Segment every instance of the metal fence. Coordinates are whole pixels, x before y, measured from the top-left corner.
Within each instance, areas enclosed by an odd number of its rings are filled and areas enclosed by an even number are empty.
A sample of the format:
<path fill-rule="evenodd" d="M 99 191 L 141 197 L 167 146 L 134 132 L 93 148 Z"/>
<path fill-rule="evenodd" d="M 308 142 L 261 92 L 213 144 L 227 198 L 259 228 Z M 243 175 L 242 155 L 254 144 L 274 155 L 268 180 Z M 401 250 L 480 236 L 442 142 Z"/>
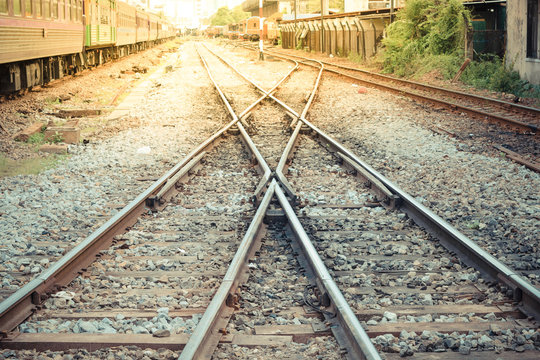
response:
<path fill-rule="evenodd" d="M 382 38 L 385 27 L 390 21 L 390 12 L 384 10 L 379 13 L 364 14 L 364 12 L 326 16 L 322 19 L 319 17 L 299 20 L 295 22 L 291 21 L 284 22 L 279 25 L 281 31 L 282 47 L 288 49 L 294 48 L 326 53 L 338 56 L 346 56 L 353 54 L 360 56 L 365 59 L 376 54 L 378 43 Z"/>

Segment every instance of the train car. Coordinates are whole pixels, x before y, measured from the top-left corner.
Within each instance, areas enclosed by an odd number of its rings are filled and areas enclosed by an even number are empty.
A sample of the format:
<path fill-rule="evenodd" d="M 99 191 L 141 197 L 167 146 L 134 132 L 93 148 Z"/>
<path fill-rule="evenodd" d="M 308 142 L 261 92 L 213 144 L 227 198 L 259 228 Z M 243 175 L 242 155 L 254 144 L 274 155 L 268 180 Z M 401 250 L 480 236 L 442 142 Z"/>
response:
<path fill-rule="evenodd" d="M 137 41 L 136 13 L 137 11 L 135 7 L 123 2 L 118 2 L 117 7 L 117 28 L 116 45 L 119 49 L 121 56 L 123 56 L 131 52 L 134 45 Z"/>
<path fill-rule="evenodd" d="M 219 37 L 223 36 L 225 30 L 225 26 L 211 26 L 207 28 L 205 32 L 208 37 L 212 38 Z"/>
<path fill-rule="evenodd" d="M 154 41 L 158 39 L 158 27 L 159 17 L 154 14 L 150 13 L 148 14 L 149 24 L 149 41 Z"/>
<path fill-rule="evenodd" d="M 224 36 L 232 40 L 234 39 L 238 39 L 239 38 L 240 30 L 239 32 L 240 24 L 238 23 L 234 23 L 236 24 L 230 24 L 225 26 L 224 29 Z"/>
<path fill-rule="evenodd" d="M 242 37 L 247 40 L 255 41 L 259 40 L 260 34 L 260 28 L 259 17 L 254 16 L 247 19 L 243 20 L 240 22 L 241 26 L 241 29 Z"/>
<path fill-rule="evenodd" d="M 62 61 L 58 56 L 81 53 L 83 49 L 83 39 L 84 29 L 82 15 L 82 0 L 62 0 L 40 1 L 41 6 L 32 5 L 32 0 L 0 0 L 0 93 L 7 93 L 42 84 L 62 75 L 69 67 L 77 65 L 77 60 L 74 56 Z"/>
<path fill-rule="evenodd" d="M 147 13 L 141 10 L 137 9 L 136 14 L 136 33 L 137 37 L 136 39 L 137 43 L 141 46 L 149 40 L 150 31 L 149 30 L 149 18 Z"/>
<path fill-rule="evenodd" d="M 148 13 L 116 0 L 60 0 L 0 0 L 0 94 L 11 93 L 22 89 L 44 84 L 50 81 L 81 70 L 145 48 L 166 38 L 174 36 L 175 29 L 164 17 Z"/>
<path fill-rule="evenodd" d="M 116 44 L 116 35 L 117 19 L 116 0 L 84 0 L 85 13 L 85 48 L 88 49 L 110 46 Z"/>
<path fill-rule="evenodd" d="M 265 21 L 264 19 L 263 30 L 263 40 L 265 40 L 276 44 L 279 36 L 279 29 L 276 22 L 270 19 L 266 19 Z"/>

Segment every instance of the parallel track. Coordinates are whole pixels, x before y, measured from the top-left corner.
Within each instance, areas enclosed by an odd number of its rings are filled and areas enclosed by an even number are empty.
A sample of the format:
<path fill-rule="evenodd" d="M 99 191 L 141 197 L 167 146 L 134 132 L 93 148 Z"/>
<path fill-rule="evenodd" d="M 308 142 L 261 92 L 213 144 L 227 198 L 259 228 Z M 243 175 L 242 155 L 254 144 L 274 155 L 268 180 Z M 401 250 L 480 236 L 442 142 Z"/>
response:
<path fill-rule="evenodd" d="M 519 104 L 449 89 L 409 80 L 396 78 L 362 69 L 338 64 L 326 61 L 321 61 L 325 66 L 325 70 L 340 75 L 348 77 L 371 86 L 377 87 L 387 91 L 396 92 L 416 99 L 436 103 L 486 119 L 497 121 L 525 132 L 537 134 L 540 126 L 540 109 Z M 312 61 L 313 59 L 272 49 L 271 53 L 277 54 L 307 61 Z M 356 76 L 352 73 L 361 74 Z"/>

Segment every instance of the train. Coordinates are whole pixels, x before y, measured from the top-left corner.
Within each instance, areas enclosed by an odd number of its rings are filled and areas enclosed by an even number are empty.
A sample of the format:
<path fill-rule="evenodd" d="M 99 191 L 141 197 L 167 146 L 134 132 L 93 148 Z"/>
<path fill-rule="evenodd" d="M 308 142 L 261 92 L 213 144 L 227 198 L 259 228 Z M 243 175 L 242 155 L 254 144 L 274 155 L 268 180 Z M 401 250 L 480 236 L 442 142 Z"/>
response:
<path fill-rule="evenodd" d="M 240 22 L 223 26 L 211 26 L 207 28 L 205 32 L 208 37 L 225 37 L 231 39 L 241 39 L 254 41 L 258 41 L 260 36 L 260 30 L 259 17 L 254 16 L 247 19 L 241 20 Z M 263 18 L 263 40 L 273 42 L 277 42 L 279 35 L 279 31 L 276 20 Z"/>
<path fill-rule="evenodd" d="M 45 84 L 53 80 L 82 70 L 147 48 L 175 36 L 176 31 L 172 23 L 163 16 L 151 13 L 118 0 L 0 0 L 0 94 L 8 94 L 23 89 Z"/>

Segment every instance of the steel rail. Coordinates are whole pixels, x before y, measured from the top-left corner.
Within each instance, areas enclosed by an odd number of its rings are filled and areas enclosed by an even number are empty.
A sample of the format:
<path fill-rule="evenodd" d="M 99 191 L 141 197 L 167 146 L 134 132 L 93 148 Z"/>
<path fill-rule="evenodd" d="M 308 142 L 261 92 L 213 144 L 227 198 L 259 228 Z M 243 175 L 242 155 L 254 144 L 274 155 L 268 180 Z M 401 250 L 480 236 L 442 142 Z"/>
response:
<path fill-rule="evenodd" d="M 260 91 L 264 94 L 263 97 L 268 97 L 277 103 L 284 108 L 291 118 L 296 118 L 299 116 L 296 111 L 291 108 L 280 100 L 278 99 L 269 92 L 268 92 L 254 82 L 249 78 L 243 74 L 231 64 L 226 60 L 207 47 L 203 44 L 207 49 L 210 52 L 218 58 L 224 63 L 233 69 L 236 73 L 254 86 Z M 295 64 L 294 71 L 299 67 L 298 62 L 292 59 L 288 59 L 289 61 L 293 61 Z"/>
<path fill-rule="evenodd" d="M 235 124 L 235 119 L 215 133 L 188 154 L 177 164 L 140 194 L 115 215 L 43 272 L 0 303 L 0 335 L 4 336 L 33 313 L 36 307 L 46 298 L 46 294 L 68 284 L 78 273 L 92 262 L 97 254 L 112 243 L 114 236 L 125 232 L 127 228 L 135 223 L 139 215 L 145 211 L 147 200 L 159 191 L 167 182 L 171 178 L 185 167 L 193 158 L 211 145 Z"/>
<path fill-rule="evenodd" d="M 243 140 L 246 145 L 255 158 L 258 164 L 261 168 L 263 172 L 262 178 L 257 187 L 254 195 L 254 199 L 255 203 L 260 199 L 260 195 L 263 193 L 265 188 L 271 179 L 272 173 L 270 168 L 249 136 L 243 125 L 238 121 L 237 125 Z"/>
<path fill-rule="evenodd" d="M 275 193 L 281 206 L 283 209 L 304 255 L 308 262 L 319 283 L 330 300 L 330 305 L 333 309 L 338 319 L 338 323 L 346 336 L 347 343 L 345 346 L 351 359 L 364 359 L 375 360 L 381 358 L 367 334 L 331 276 L 296 215 L 293 208 L 289 203 L 284 193 L 279 186 L 275 186 Z M 340 337 L 341 341 L 345 340 Z"/>
<path fill-rule="evenodd" d="M 503 283 L 514 290 L 514 300 L 522 302 L 522 310 L 540 320 L 540 290 L 479 246 L 477 244 L 419 202 L 366 163 L 361 160 L 353 153 L 307 120 L 300 120 L 309 127 L 325 142 L 333 149 L 341 153 L 358 164 L 378 180 L 393 193 L 400 198 L 400 208 L 420 226 L 424 228 L 441 241 L 446 248 L 458 254 L 466 264 L 476 269 L 489 279 Z"/>
<path fill-rule="evenodd" d="M 218 327 L 225 327 L 232 313 L 232 307 L 236 301 L 234 293 L 240 283 L 247 280 L 247 276 L 241 277 L 246 273 L 248 260 L 260 246 L 261 232 L 263 228 L 263 220 L 267 209 L 274 194 L 275 181 L 270 184 L 242 241 L 229 267 L 221 284 L 196 328 L 183 349 L 179 359 L 209 358 L 217 346 L 221 335 Z M 235 122 L 244 142 L 256 160 L 263 173 L 263 177 L 256 190 L 255 197 L 259 197 L 271 178 L 271 170 L 240 121 Z M 217 91 L 222 95 L 222 91 L 214 80 L 203 56 L 198 52 Z M 234 118 L 239 119 L 223 94 L 222 99 L 225 104 L 232 112 Z"/>
<path fill-rule="evenodd" d="M 233 110 L 219 86 L 213 77 L 206 61 L 197 49 L 197 52 L 202 61 L 209 76 L 217 90 L 222 100 L 226 105 L 229 112 L 232 112 L 234 118 L 241 120 L 246 117 L 251 110 L 259 103 L 267 97 L 273 97 L 272 94 L 294 71 L 298 69 L 298 63 L 294 60 L 295 66 L 284 75 L 271 89 L 267 91 L 257 85 L 254 85 L 264 94 L 249 106 L 238 116 L 235 115 Z M 254 196 L 255 203 L 259 200 L 262 193 L 270 181 L 272 172 L 264 159 L 247 133 L 240 120 L 236 124 L 242 136 L 243 141 L 247 146 L 250 152 L 252 153 L 263 170 L 262 178 L 256 189 Z M 239 74 L 247 80 L 251 82 L 236 69 L 204 44 L 202 45 L 212 54 L 232 68 Z"/>
<path fill-rule="evenodd" d="M 196 47 L 197 54 L 198 54 L 205 68 L 210 79 L 214 85 L 214 86 L 218 92 L 220 98 L 227 109 L 232 118 L 235 123 L 239 120 L 239 118 L 234 111 L 225 96 L 221 89 L 213 77 L 209 69 L 208 65 L 206 61 L 200 53 L 198 47 Z"/>
<path fill-rule="evenodd" d="M 219 340 L 220 335 L 217 329 L 217 323 L 224 324 L 223 318 L 229 318 L 231 311 L 226 306 L 227 301 L 232 298 L 238 279 L 241 275 L 241 270 L 246 267 L 248 249 L 254 249 L 253 240 L 257 234 L 260 225 L 258 216 L 264 216 L 271 199 L 275 193 L 291 224 L 305 254 L 319 283 L 332 302 L 331 304 L 337 314 L 340 329 L 333 328 L 334 332 L 345 335 L 339 338 L 340 344 L 349 350 L 352 359 L 380 359 L 379 355 L 364 330 L 335 283 L 331 278 L 323 263 L 299 222 L 283 191 L 276 180 L 272 179 L 254 219 L 243 240 L 228 270 L 224 280 L 210 304 L 181 355 L 179 359 L 188 359 L 208 357 L 213 351 Z M 298 122 L 293 136 L 280 160 L 281 168 L 282 169 L 303 123 Z M 307 113 L 315 95 L 323 71 L 321 63 L 321 69 L 312 93 L 300 117 L 304 117 Z M 249 135 L 245 133 L 245 139 L 251 142 Z M 241 132 L 245 132 L 239 123 Z M 258 89 L 268 94 L 263 88 Z M 286 178 L 282 175 L 282 179 L 286 181 Z"/>
<path fill-rule="evenodd" d="M 218 343 L 221 336 L 216 326 L 220 319 L 222 313 L 226 310 L 228 301 L 230 303 L 239 284 L 239 279 L 246 270 L 249 259 L 253 254 L 260 241 L 256 241 L 260 236 L 263 224 L 263 220 L 274 194 L 276 186 L 276 181 L 272 180 L 251 223 L 245 234 L 221 284 L 201 319 L 185 346 L 179 358 L 180 360 L 199 359 L 210 356 L 213 352 Z"/>
<path fill-rule="evenodd" d="M 206 70 L 212 82 L 216 88 L 222 100 L 226 105 L 227 108 L 233 119 L 238 118 L 240 121 L 248 117 L 250 112 L 262 101 L 276 91 L 279 86 L 296 70 L 297 70 L 299 66 L 297 62 L 293 60 L 297 65 L 294 67 L 287 73 L 267 92 L 264 91 L 264 95 L 259 98 L 245 109 L 240 115 L 236 116 L 232 108 L 226 99 L 224 94 L 211 74 L 207 62 L 203 58 L 197 48 L 196 49 L 198 54 L 201 59 Z M 217 55 L 207 48 L 205 44 L 202 45 L 213 54 L 217 56 Z"/>
<path fill-rule="evenodd" d="M 520 129 L 533 132 L 537 134 L 539 126 L 514 119 L 510 119 L 503 116 L 478 109 L 471 108 L 458 103 L 432 97 L 401 89 L 397 89 L 394 87 L 377 82 L 364 79 L 329 68 L 325 68 L 326 71 L 347 77 L 361 82 L 368 85 L 378 87 L 385 90 L 399 93 L 422 100 L 433 102 L 452 108 L 456 108 L 474 115 L 481 115 L 503 123 L 509 124 Z M 385 75 L 375 73 L 360 69 L 339 65 L 325 61 L 320 62 L 324 64 L 351 71 L 360 72 L 374 77 L 378 77 L 390 81 L 401 82 L 414 87 L 422 87 L 447 94 L 472 98 L 478 101 L 482 101 L 504 107 L 508 110 L 508 107 L 521 110 L 537 116 L 540 116 L 540 109 L 507 102 L 501 100 L 484 97 L 459 91 L 455 91 L 439 87 L 403 79 L 399 79 Z M 310 61 L 314 61 L 313 59 L 297 55 L 285 54 L 271 50 L 266 51 L 275 56 L 291 57 L 298 58 Z M 311 64 L 305 63 L 305 65 L 312 66 Z"/>
<path fill-rule="evenodd" d="M 257 188 L 256 197 L 262 191 L 263 187 L 270 180 L 271 170 L 245 130 L 240 120 L 250 112 L 259 102 L 263 100 L 266 96 L 262 96 L 249 106 L 238 116 L 236 114 L 223 92 L 213 77 L 206 61 L 197 48 L 196 50 L 215 88 L 218 92 L 222 101 L 227 108 L 242 136 L 244 142 L 252 154 L 256 159 L 258 164 L 262 171 L 262 177 L 260 184 Z M 274 90 L 293 72 L 291 71 L 276 84 Z"/>
<path fill-rule="evenodd" d="M 299 120 L 304 119 L 311 106 L 312 103 L 319 86 L 321 77 L 324 70 L 324 65 L 319 62 L 320 66 L 319 72 L 309 98 L 300 115 L 296 119 L 297 123 L 294 130 L 292 135 L 289 140 L 277 166 L 276 170 L 276 174 L 281 183 L 283 184 L 291 199 L 294 203 L 296 200 L 296 196 L 292 187 L 286 178 L 283 172 L 288 161 L 291 155 L 293 150 L 297 144 L 298 140 L 298 136 L 300 132 L 302 124 Z"/>
<path fill-rule="evenodd" d="M 372 182 L 376 188 L 380 181 L 384 186 L 378 190 L 385 193 L 389 190 L 394 194 L 393 201 L 398 203 L 402 210 L 418 224 L 440 240 L 446 248 L 458 254 L 466 264 L 476 269 L 489 279 L 503 283 L 513 289 L 515 300 L 522 302 L 521 308 L 525 313 L 533 315 L 536 319 L 540 319 L 540 291 L 517 273 L 502 263 L 448 223 L 394 184 L 370 166 L 362 161 L 353 153 L 312 124 L 303 117 L 297 116 L 299 120 L 310 128 L 332 148 L 343 159 L 348 161 L 352 160 L 370 174 L 377 180 Z"/>
<path fill-rule="evenodd" d="M 498 99 L 486 97 L 458 90 L 454 90 L 448 89 L 438 86 L 423 83 L 411 80 L 397 78 L 387 75 L 366 70 L 333 63 L 328 61 L 321 61 L 323 64 L 340 68 L 347 70 L 363 73 L 375 77 L 381 78 L 386 80 L 400 82 L 419 87 L 439 91 L 451 95 L 457 95 L 475 99 L 481 101 L 498 105 L 505 108 L 514 109 L 530 113 L 530 114 L 540 116 L 540 109 L 537 108 L 509 102 Z M 311 60 L 310 58 L 302 57 L 297 55 L 287 54 L 293 57 L 297 57 Z M 275 49 L 270 51 L 276 51 Z"/>

